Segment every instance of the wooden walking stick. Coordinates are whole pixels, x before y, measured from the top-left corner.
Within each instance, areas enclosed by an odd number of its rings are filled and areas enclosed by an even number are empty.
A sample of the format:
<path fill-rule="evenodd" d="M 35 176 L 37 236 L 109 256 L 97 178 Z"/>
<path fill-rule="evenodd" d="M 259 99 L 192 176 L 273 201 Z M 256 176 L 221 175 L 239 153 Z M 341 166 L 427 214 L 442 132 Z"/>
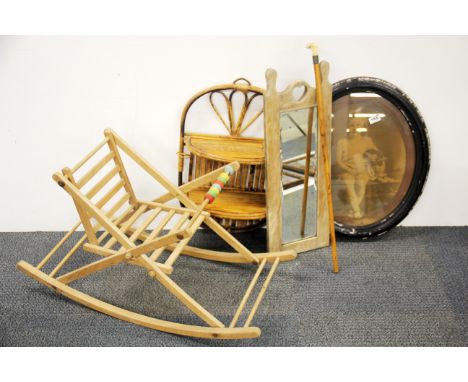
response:
<path fill-rule="evenodd" d="M 327 133 L 325 130 L 325 120 L 323 99 L 322 92 L 322 81 L 319 63 L 318 49 L 316 44 L 309 44 L 307 48 L 311 49 L 313 61 L 315 80 L 316 84 L 317 106 L 318 120 L 324 169 L 325 169 L 325 179 L 327 192 L 329 223 L 329 227 L 332 249 L 333 272 L 338 272 L 339 268 L 336 247 L 336 241 L 334 223 L 334 218 L 331 187 L 331 171 L 328 147 Z"/>
<path fill-rule="evenodd" d="M 308 122 L 308 126 L 306 140 L 306 153 L 305 162 L 303 190 L 302 208 L 300 232 L 302 238 L 305 234 L 305 228 L 307 209 L 308 195 L 308 191 L 310 171 L 310 156 L 311 150 L 312 132 L 312 128 L 313 122 L 312 117 L 313 113 L 309 112 Z"/>

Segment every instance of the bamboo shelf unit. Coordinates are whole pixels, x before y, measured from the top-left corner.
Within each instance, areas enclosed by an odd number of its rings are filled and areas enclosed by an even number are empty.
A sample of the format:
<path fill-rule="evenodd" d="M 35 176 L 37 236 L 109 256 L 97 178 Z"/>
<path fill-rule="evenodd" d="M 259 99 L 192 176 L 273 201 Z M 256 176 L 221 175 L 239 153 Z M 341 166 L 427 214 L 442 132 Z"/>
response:
<path fill-rule="evenodd" d="M 223 192 L 223 201 L 209 206 L 207 210 L 223 227 L 230 231 L 244 231 L 264 224 L 266 216 L 264 138 L 245 137 L 245 132 L 263 113 L 263 105 L 259 111 L 249 113 L 255 99 L 263 99 L 263 89 L 253 86 L 246 80 L 242 78 L 231 84 L 219 85 L 205 89 L 193 96 L 186 105 L 182 114 L 180 132 L 179 159 L 179 186 L 233 161 L 239 162 L 241 168 L 236 173 L 234 178 Z M 194 104 L 203 98 L 208 98 L 211 108 L 218 118 L 225 131 L 226 135 L 186 132 L 186 124 L 189 112 Z M 200 200 L 200 196 L 207 190 L 206 186 L 188 193 L 195 200 Z M 240 94 L 244 97 L 240 104 L 234 102 L 234 97 Z M 221 110 L 225 110 L 226 115 L 222 115 Z M 220 102 L 214 101 L 217 96 Z"/>

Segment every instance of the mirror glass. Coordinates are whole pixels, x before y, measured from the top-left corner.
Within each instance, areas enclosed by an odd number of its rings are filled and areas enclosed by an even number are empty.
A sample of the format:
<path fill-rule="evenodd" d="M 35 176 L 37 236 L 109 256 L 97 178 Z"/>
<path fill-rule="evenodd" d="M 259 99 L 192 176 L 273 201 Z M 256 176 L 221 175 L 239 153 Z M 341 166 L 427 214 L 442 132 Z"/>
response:
<path fill-rule="evenodd" d="M 316 235 L 317 219 L 317 184 L 315 175 L 317 166 L 316 150 L 317 146 L 317 132 L 316 107 L 280 112 L 281 146 L 282 174 L 282 242 L 287 243 Z M 308 146 L 310 151 L 307 158 Z"/>

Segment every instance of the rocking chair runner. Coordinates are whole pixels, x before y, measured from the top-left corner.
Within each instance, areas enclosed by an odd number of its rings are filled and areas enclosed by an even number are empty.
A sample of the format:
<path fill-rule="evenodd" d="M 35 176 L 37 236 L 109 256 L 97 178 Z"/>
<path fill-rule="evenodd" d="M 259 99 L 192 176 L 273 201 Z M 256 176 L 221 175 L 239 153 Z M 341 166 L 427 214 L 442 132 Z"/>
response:
<path fill-rule="evenodd" d="M 207 338 L 252 338 L 260 335 L 260 329 L 250 325 L 279 262 L 295 259 L 296 255 L 293 251 L 253 254 L 231 235 L 204 210 L 206 206 L 214 201 L 232 174 L 240 167 L 237 162 L 211 172 L 178 188 L 173 185 L 111 130 L 106 130 L 104 140 L 72 169 L 66 168 L 53 175 L 53 179 L 71 195 L 80 217 L 80 222 L 76 224 L 36 267 L 24 261 L 20 261 L 17 266 L 21 271 L 58 292 L 83 305 L 123 320 L 151 328 L 176 334 Z M 150 276 L 159 282 L 189 309 L 210 326 L 207 327 L 177 323 L 149 317 L 120 308 L 87 295 L 69 286 L 71 282 L 123 262 L 125 262 L 145 268 Z M 217 261 L 255 264 L 258 268 L 231 322 L 227 327 L 190 296 L 168 276 L 173 272 L 175 262 L 181 254 Z M 137 199 L 128 177 L 120 155 L 119 148 L 165 188 L 168 192 L 154 201 L 144 201 Z M 192 247 L 186 245 L 203 222 L 237 252 L 221 252 Z M 58 273 L 71 257 L 82 246 L 85 251 L 104 257 L 98 260 L 56 277 Z M 47 275 L 43 270 L 57 251 L 72 235 L 82 225 L 86 233 Z M 273 264 L 243 326 L 235 327 L 267 261 Z M 189 191 L 207 183 L 213 183 L 200 206 L 196 204 L 186 195 Z M 95 163 L 79 180 L 75 179 L 77 172 L 105 146 L 109 147 L 108 153 Z M 175 197 L 186 207 L 175 207 L 164 204 Z M 172 251 L 164 262 L 158 261 L 165 250 Z M 168 232 L 161 234 L 169 221 L 175 221 Z M 105 168 L 113 162 L 110 171 Z M 157 224 L 149 231 L 151 223 Z M 105 230 L 100 235 L 96 235 L 99 230 Z M 116 183 L 110 184 L 114 178 Z"/>

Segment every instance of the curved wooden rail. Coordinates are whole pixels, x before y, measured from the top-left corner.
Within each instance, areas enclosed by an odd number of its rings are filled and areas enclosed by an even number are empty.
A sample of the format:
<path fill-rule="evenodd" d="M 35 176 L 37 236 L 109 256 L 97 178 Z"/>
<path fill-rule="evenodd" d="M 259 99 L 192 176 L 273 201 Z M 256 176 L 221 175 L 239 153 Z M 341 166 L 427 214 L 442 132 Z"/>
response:
<path fill-rule="evenodd" d="M 260 336 L 261 332 L 260 328 L 254 327 L 220 328 L 198 326 L 178 323 L 168 321 L 150 317 L 123 309 L 95 298 L 68 286 L 47 275 L 30 264 L 24 261 L 17 262 L 17 268 L 30 277 L 52 289 L 58 293 L 67 297 L 74 301 L 87 307 L 116 318 L 142 326 L 174 334 L 201 338 L 218 339 L 235 339 L 254 338 Z"/>
<path fill-rule="evenodd" d="M 248 263 L 244 257 L 235 252 L 218 251 L 194 247 L 192 246 L 185 246 L 181 254 L 207 260 L 214 261 L 232 263 Z M 273 263 L 277 258 L 281 262 L 296 260 L 297 255 L 295 251 L 291 250 L 284 250 L 277 252 L 255 253 L 256 257 L 261 260 L 265 259 L 269 263 Z M 167 247 L 171 248 L 174 246 L 170 245 Z"/>

